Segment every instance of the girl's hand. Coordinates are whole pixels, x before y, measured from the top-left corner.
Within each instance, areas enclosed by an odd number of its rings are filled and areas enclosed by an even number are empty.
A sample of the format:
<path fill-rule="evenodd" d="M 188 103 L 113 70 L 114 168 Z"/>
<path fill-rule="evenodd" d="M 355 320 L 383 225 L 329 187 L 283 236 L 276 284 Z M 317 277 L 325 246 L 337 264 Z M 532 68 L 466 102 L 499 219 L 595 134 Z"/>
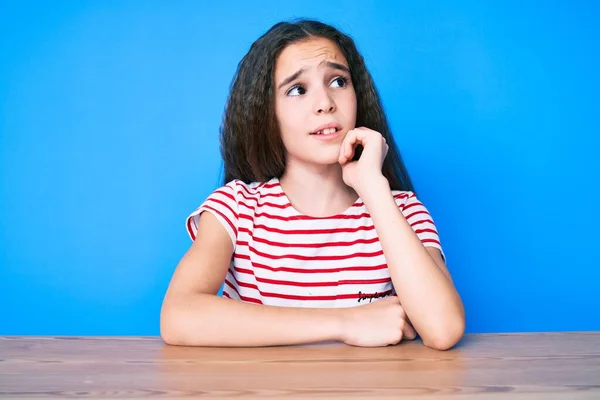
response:
<path fill-rule="evenodd" d="M 383 162 L 389 149 L 385 139 L 379 132 L 364 127 L 360 127 L 349 131 L 341 145 L 338 162 L 342 165 L 343 179 L 346 184 L 359 192 L 359 187 L 363 187 L 366 184 L 383 177 L 382 170 Z M 363 145 L 363 150 L 359 160 L 352 161 L 357 145 Z"/>
<path fill-rule="evenodd" d="M 397 344 L 403 339 L 413 340 L 416 336 L 416 332 L 410 324 L 397 296 L 392 296 L 364 305 L 342 309 L 342 333 L 341 340 L 345 343 L 349 345 L 365 347 L 377 347 Z"/>

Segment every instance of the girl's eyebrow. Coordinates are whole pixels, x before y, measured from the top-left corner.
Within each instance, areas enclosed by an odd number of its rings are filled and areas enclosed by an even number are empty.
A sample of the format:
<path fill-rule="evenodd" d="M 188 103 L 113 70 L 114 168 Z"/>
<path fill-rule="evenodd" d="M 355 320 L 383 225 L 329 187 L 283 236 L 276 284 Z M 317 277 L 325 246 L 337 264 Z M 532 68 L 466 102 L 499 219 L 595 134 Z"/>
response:
<path fill-rule="evenodd" d="M 283 81 L 278 87 L 278 90 L 282 88 L 284 86 L 290 83 L 296 79 L 305 72 L 306 72 L 306 68 L 302 68 L 296 72 L 285 79 Z"/>
<path fill-rule="evenodd" d="M 284 86 L 290 83 L 306 72 L 306 68 L 302 68 L 296 72 L 285 79 L 278 85 L 278 90 Z M 334 62 L 328 61 L 322 61 L 319 65 L 319 67 L 324 65 L 330 68 L 343 71 L 349 73 L 350 73 L 349 68 L 342 64 Z"/>

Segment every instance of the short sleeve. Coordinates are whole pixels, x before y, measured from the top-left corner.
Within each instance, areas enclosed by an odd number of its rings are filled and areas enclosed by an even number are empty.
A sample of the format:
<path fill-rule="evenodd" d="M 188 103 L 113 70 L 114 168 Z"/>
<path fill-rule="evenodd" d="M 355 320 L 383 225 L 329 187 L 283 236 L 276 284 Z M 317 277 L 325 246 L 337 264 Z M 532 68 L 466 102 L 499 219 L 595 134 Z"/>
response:
<path fill-rule="evenodd" d="M 192 241 L 196 239 L 200 214 L 206 210 L 215 216 L 225 229 L 231 238 L 234 249 L 236 245 L 238 217 L 238 208 L 235 190 L 235 183 L 231 182 L 211 193 L 203 203 L 186 218 L 186 227 L 189 235 Z"/>
<path fill-rule="evenodd" d="M 446 258 L 441 243 L 437 228 L 432 217 L 427 209 L 421 201 L 417 197 L 415 193 L 410 191 L 394 193 L 394 197 L 396 202 L 407 221 L 411 226 L 425 247 L 433 247 L 439 249 L 445 261 Z"/>

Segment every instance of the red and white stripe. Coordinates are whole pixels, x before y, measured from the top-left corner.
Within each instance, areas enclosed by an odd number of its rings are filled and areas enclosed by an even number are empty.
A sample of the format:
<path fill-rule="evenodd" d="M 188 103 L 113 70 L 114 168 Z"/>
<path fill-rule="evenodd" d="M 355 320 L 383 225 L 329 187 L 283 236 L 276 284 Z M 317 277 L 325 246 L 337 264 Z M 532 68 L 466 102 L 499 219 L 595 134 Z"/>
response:
<path fill-rule="evenodd" d="M 248 184 L 235 180 L 213 192 L 187 219 L 186 224 L 191 239 L 195 240 L 200 212 L 208 211 L 215 215 L 229 235 L 234 246 L 234 253 L 225 282 L 223 295 L 228 298 L 268 305 L 306 307 L 345 307 L 363 304 L 394 293 L 386 261 L 371 218 L 363 202 L 359 199 L 355 204 L 339 215 L 323 218 L 315 218 L 303 215 L 294 209 L 276 178 L 268 182 Z M 436 227 L 428 211 L 412 192 L 392 191 L 397 205 L 424 245 L 442 249 Z"/>

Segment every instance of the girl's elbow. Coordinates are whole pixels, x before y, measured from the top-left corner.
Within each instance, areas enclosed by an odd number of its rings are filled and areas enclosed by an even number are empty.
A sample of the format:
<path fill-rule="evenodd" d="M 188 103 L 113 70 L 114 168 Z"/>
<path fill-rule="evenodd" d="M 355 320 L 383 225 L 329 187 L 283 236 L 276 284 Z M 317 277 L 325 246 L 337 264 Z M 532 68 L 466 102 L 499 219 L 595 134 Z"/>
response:
<path fill-rule="evenodd" d="M 160 335 L 161 339 L 165 344 L 170 345 L 176 346 L 177 345 L 181 345 L 180 339 L 179 341 L 177 337 L 177 336 L 167 329 L 161 328 Z"/>
<path fill-rule="evenodd" d="M 185 330 L 176 314 L 173 310 L 163 310 L 160 319 L 160 336 L 164 343 L 168 345 L 179 346 L 184 346 L 189 345 L 189 341 L 185 334 Z"/>
<path fill-rule="evenodd" d="M 167 326 L 161 326 L 160 332 L 160 336 L 163 342 L 168 345 L 176 346 L 187 345 L 181 334 L 171 327 Z"/>
<path fill-rule="evenodd" d="M 425 338 L 423 342 L 426 346 L 436 350 L 444 351 L 452 348 L 463 338 L 465 331 L 465 319 L 460 319 L 450 324 L 442 327 L 435 333 Z"/>
<path fill-rule="evenodd" d="M 181 336 L 168 320 L 167 322 L 163 319 L 160 326 L 160 336 L 163 342 L 168 345 L 181 345 L 182 343 Z"/>

